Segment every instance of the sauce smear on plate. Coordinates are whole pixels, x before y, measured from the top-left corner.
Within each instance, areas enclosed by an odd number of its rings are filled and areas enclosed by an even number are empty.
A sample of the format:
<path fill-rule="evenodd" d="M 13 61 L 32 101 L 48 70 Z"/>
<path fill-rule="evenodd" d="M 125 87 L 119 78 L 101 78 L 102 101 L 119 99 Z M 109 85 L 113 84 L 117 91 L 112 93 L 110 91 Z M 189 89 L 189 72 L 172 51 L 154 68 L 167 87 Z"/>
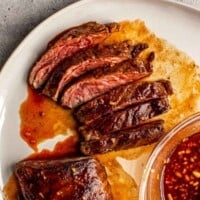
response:
<path fill-rule="evenodd" d="M 36 151 L 38 151 L 38 144 L 48 139 L 54 138 L 56 136 L 61 134 L 67 136 L 67 130 L 75 130 L 76 124 L 72 117 L 70 110 L 62 108 L 44 96 L 35 91 L 29 87 L 28 90 L 28 96 L 21 106 L 20 110 L 21 124 L 21 137 L 27 142 L 30 147 Z"/>
<path fill-rule="evenodd" d="M 166 200 L 178 200 L 182 199 L 191 200 L 199 200 L 200 198 L 200 133 L 198 133 L 185 139 L 179 144 L 173 153 L 171 157 L 167 163 L 164 169 L 164 195 Z"/>

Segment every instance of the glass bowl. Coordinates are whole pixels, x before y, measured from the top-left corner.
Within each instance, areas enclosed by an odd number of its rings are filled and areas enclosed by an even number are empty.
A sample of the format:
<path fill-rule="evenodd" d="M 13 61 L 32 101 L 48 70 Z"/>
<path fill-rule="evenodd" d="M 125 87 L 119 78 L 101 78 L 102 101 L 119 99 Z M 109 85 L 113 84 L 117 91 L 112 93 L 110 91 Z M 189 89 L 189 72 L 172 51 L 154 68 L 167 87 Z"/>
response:
<path fill-rule="evenodd" d="M 167 160 L 168 160 L 173 152 L 176 148 L 178 144 L 180 144 L 184 138 L 187 138 L 192 135 L 196 133 L 200 132 L 200 113 L 198 113 L 194 115 L 185 120 L 173 128 L 168 134 L 163 137 L 155 148 L 150 156 L 144 171 L 143 176 L 141 182 L 140 189 L 139 200 L 159 200 L 164 199 L 162 187 L 163 181 L 162 173 Z"/>

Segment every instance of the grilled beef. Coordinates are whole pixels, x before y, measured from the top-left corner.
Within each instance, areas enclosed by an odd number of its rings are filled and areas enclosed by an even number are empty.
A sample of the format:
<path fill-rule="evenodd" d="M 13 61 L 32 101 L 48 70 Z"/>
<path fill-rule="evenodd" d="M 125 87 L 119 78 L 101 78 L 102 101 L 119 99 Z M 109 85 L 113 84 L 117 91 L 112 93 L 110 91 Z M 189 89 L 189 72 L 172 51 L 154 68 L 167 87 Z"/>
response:
<path fill-rule="evenodd" d="M 137 58 L 138 59 L 131 59 L 127 60 L 122 63 L 112 66 L 107 66 L 94 70 L 87 74 L 80 77 L 78 81 L 76 81 L 73 85 L 66 89 L 61 99 L 61 105 L 66 107 L 73 108 L 86 102 L 118 86 L 127 84 L 128 83 L 136 81 L 149 75 L 152 73 L 152 68 L 151 63 L 147 62 Z"/>
<path fill-rule="evenodd" d="M 107 176 L 104 167 L 100 164 L 98 160 L 88 157 L 70 160 L 39 161 L 25 161 L 21 162 L 16 165 L 15 173 L 19 182 L 19 183 L 24 200 L 64 200 L 68 199 L 73 200 L 111 200 L 112 198 L 110 187 L 107 181 Z"/>
<path fill-rule="evenodd" d="M 81 152 L 85 155 L 92 155 L 101 153 L 105 153 L 109 151 L 125 149 L 136 147 L 149 144 L 155 142 L 163 135 L 164 131 L 163 125 L 164 121 L 162 120 L 156 120 L 158 121 L 153 121 L 149 123 L 144 124 L 137 127 L 112 133 L 108 135 L 102 135 L 100 139 L 99 140 L 95 140 L 85 141 L 81 143 Z"/>
<path fill-rule="evenodd" d="M 158 115 L 168 111 L 170 108 L 170 106 L 167 98 L 162 98 L 164 99 L 160 99 L 152 100 L 148 102 L 130 106 L 124 110 L 116 112 L 98 119 L 87 125 L 80 127 L 79 130 L 81 134 L 87 142 L 89 140 L 100 139 L 101 135 L 109 135 L 110 133 L 118 131 L 127 129 L 138 125 L 144 123 L 148 120 Z"/>
<path fill-rule="evenodd" d="M 75 116 L 78 121 L 84 123 L 84 124 L 88 124 L 104 115 L 123 109 L 130 105 L 148 101 L 154 99 L 165 97 L 173 93 L 172 87 L 170 82 L 165 80 L 158 80 L 160 81 L 150 82 L 145 82 L 133 83 L 123 86 L 119 87 L 108 92 L 92 100 L 78 108 L 74 113 Z"/>
<path fill-rule="evenodd" d="M 68 38 L 74 38 L 79 36 L 83 34 L 85 35 L 86 34 L 95 33 L 95 29 L 98 32 L 102 30 L 104 30 L 105 27 L 102 26 L 102 24 L 100 24 L 94 21 L 91 21 L 78 26 L 73 27 L 66 30 L 65 30 L 57 35 L 48 43 L 48 47 L 50 47 L 54 45 L 54 44 L 60 40 L 62 40 Z M 113 32 L 119 31 L 119 25 L 117 23 L 113 22 L 114 23 L 105 24 L 106 27 L 110 33 Z"/>
<path fill-rule="evenodd" d="M 113 29 L 109 28 L 114 26 L 114 23 L 110 26 L 109 24 L 107 25 L 99 24 L 95 22 L 90 22 L 85 24 L 84 24 L 68 30 L 63 35 L 59 36 L 56 42 L 51 42 L 51 44 L 47 50 L 40 58 L 32 68 L 32 69 L 29 76 L 29 83 L 33 88 L 37 89 L 41 87 L 46 81 L 49 77 L 51 73 L 58 64 L 66 58 L 69 57 L 80 50 L 88 48 L 100 43 L 101 42 L 107 37 L 108 37 L 110 33 Z"/>
<path fill-rule="evenodd" d="M 119 43 L 114 45 L 105 46 L 101 47 L 97 46 L 93 48 L 87 49 L 89 50 L 79 52 L 74 55 L 70 58 L 65 60 L 62 64 L 58 65 L 48 81 L 42 93 L 50 97 L 56 102 L 59 95 L 63 89 L 69 82 L 90 70 L 107 65 L 113 65 L 119 63 L 132 57 L 132 53 L 135 57 L 137 55 L 143 50 L 148 47 L 146 44 L 138 44 L 134 46 L 130 44 L 127 40 L 126 42 Z"/>

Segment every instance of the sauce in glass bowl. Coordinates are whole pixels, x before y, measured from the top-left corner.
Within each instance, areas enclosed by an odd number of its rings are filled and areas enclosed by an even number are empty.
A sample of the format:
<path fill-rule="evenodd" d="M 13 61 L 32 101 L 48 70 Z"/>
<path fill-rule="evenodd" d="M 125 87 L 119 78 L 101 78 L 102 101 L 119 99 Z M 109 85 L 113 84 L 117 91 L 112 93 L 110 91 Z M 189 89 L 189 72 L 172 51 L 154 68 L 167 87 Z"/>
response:
<path fill-rule="evenodd" d="M 150 156 L 144 171 L 141 183 L 140 188 L 139 200 L 200 200 L 200 113 L 197 113 L 182 122 L 175 127 L 159 141 L 158 145 L 155 148 Z"/>
<path fill-rule="evenodd" d="M 163 172 L 163 186 L 164 196 L 166 200 L 200 200 L 200 132 L 182 140 L 182 142 L 180 143 L 172 154 L 167 163 L 165 164 Z"/>

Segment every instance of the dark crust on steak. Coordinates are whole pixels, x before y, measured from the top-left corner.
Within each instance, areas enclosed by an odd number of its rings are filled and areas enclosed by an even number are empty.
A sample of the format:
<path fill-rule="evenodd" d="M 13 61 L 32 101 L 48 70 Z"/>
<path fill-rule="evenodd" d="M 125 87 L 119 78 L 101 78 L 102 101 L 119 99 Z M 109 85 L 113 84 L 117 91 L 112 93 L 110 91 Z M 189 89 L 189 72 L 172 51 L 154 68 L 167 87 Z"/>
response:
<path fill-rule="evenodd" d="M 148 102 L 135 105 L 128 107 L 124 110 L 113 113 L 109 115 L 107 115 L 94 121 L 90 124 L 83 126 L 82 125 L 79 129 L 80 133 L 84 138 L 87 142 L 89 140 L 100 139 L 101 134 L 102 135 L 108 135 L 112 132 L 128 129 L 130 128 L 146 122 L 150 119 L 154 117 L 163 113 L 167 112 L 170 108 L 169 102 L 167 98 L 162 98 L 164 99 L 158 99 L 152 100 Z"/>
<path fill-rule="evenodd" d="M 144 124 L 137 127 L 109 134 L 110 135 L 103 135 L 99 140 L 95 140 L 85 141 L 81 143 L 81 152 L 85 155 L 92 155 L 101 153 L 105 153 L 109 151 L 125 149 L 136 147 L 144 145 L 150 144 L 157 141 L 164 133 L 164 126 L 163 128 L 164 121 L 162 120 L 156 120 L 158 121 L 153 121 L 149 123 Z"/>
<path fill-rule="evenodd" d="M 152 68 L 151 63 L 145 62 L 138 58 L 136 59 L 131 59 L 127 60 L 122 63 L 112 66 L 108 66 L 94 70 L 87 74 L 80 77 L 78 81 L 71 86 L 66 89 L 61 99 L 61 105 L 71 108 L 74 108 L 82 104 L 87 102 L 96 97 L 103 94 L 116 87 L 127 84 L 133 82 L 150 75 L 152 72 Z"/>
<path fill-rule="evenodd" d="M 32 68 L 29 77 L 28 81 L 31 86 L 36 89 L 38 89 L 42 87 L 42 86 L 46 81 L 49 77 L 51 73 L 58 64 L 66 58 L 71 56 L 75 53 L 79 51 L 93 46 L 100 43 L 110 35 L 110 30 L 111 32 L 110 26 L 108 25 L 99 24 L 95 22 L 88 22 L 88 23 L 80 25 L 65 32 L 65 34 L 59 38 L 58 38 L 56 42 L 52 42 L 50 46 L 46 51 L 40 58 Z"/>
<path fill-rule="evenodd" d="M 42 93 L 50 97 L 55 101 L 57 101 L 58 95 L 62 92 L 64 87 L 75 78 L 76 78 L 85 73 L 96 68 L 102 67 L 106 65 L 113 65 L 119 63 L 132 57 L 132 54 L 134 54 L 134 57 L 141 53 L 144 49 L 148 47 L 146 44 L 138 44 L 134 46 L 129 43 L 131 42 L 125 41 L 126 42 L 119 43 L 112 45 L 102 46 L 98 46 L 88 49 L 85 51 L 78 52 L 68 59 L 66 59 L 63 63 L 58 65 L 52 74 L 45 87 Z"/>
<path fill-rule="evenodd" d="M 133 83 L 123 86 L 119 87 L 108 92 L 88 102 L 80 107 L 76 110 L 74 111 L 74 115 L 79 122 L 86 124 L 88 124 L 104 115 L 121 110 L 125 108 L 130 105 L 145 102 L 154 99 L 165 97 L 172 94 L 173 92 L 172 87 L 170 81 L 164 80 L 158 80 L 160 81 L 149 82 L 145 82 Z"/>
<path fill-rule="evenodd" d="M 68 199 L 73 200 L 112 200 L 112 196 L 110 187 L 107 181 L 107 176 L 104 168 L 97 159 L 86 157 L 85 158 L 66 160 L 42 161 L 24 161 L 17 164 L 15 169 L 15 173 L 17 177 L 23 196 L 25 200 L 64 200 Z"/>

